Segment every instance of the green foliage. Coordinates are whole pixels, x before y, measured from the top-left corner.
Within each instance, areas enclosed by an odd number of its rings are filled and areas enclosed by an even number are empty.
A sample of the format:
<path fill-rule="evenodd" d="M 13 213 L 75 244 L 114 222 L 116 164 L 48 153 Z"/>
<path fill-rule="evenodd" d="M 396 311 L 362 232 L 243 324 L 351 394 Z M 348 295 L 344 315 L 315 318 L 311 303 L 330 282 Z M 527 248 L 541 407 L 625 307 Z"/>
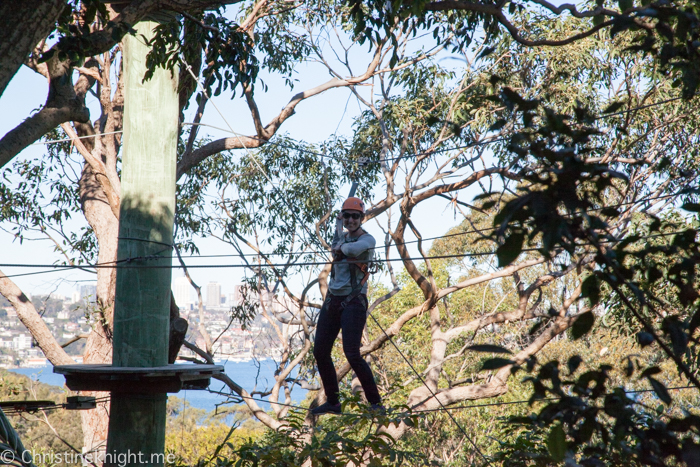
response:
<path fill-rule="evenodd" d="M 503 88 L 499 100 L 521 118 L 522 129 L 513 135 L 508 146 L 514 157 L 513 164 L 520 167 L 523 180 L 515 197 L 503 203 L 494 220 L 493 240 L 499 242 L 499 264 L 503 266 L 511 263 L 521 254 L 525 240 L 536 245 L 545 257 L 552 258 L 564 251 L 572 257 L 589 258 L 596 266 L 585 282 L 584 295 L 591 307 L 604 306 L 613 295 L 639 331 L 638 340 L 643 347 L 655 342 L 692 386 L 699 388 L 694 359 L 688 358 L 689 347 L 698 345 L 692 325 L 697 305 L 698 268 L 697 231 L 681 222 L 665 222 L 653 215 L 644 215 L 645 236 L 633 234 L 619 238 L 613 234 L 623 206 L 610 203 L 631 188 L 634 180 L 606 164 L 599 164 L 591 154 L 602 151 L 596 139 L 600 133 L 587 109 L 579 106 L 569 115 L 556 112 L 537 100 L 524 98 L 510 88 Z M 539 367 L 538 373 L 525 379 L 533 384 L 532 402 L 552 396 L 556 398 L 535 415 L 514 418 L 509 421 L 534 433 L 522 434 L 500 454 L 505 465 L 547 465 L 569 459 L 583 465 L 665 465 L 669 461 L 694 466 L 700 448 L 695 442 L 700 428 L 694 414 L 661 418 L 627 394 L 624 386 L 610 387 L 611 365 L 602 365 L 579 375 L 577 379 L 563 379 L 555 359 Z M 655 376 L 663 372 L 658 366 L 641 367 L 627 356 L 625 368 L 627 378 L 637 375 L 648 382 L 658 399 L 669 406 L 673 401 L 665 383 Z M 580 339 L 594 327 L 594 313 L 590 311 L 577 315 L 571 334 L 574 339 Z M 579 366 L 581 357 L 572 357 L 568 363 L 570 377 Z M 668 240 L 649 242 L 649 238 L 666 236 Z M 492 198 L 483 207 L 494 207 L 498 202 Z M 662 162 L 658 176 L 665 176 Z M 533 448 L 527 453 L 519 451 L 529 446 Z M 656 290 L 671 299 L 665 301 Z"/>
<path fill-rule="evenodd" d="M 22 242 L 27 238 L 33 239 L 37 233 L 48 237 L 54 241 L 54 250 L 67 256 L 77 264 L 96 262 L 97 252 L 97 243 L 91 228 L 86 226 L 70 231 L 65 226 L 80 209 L 80 196 L 78 182 L 80 175 L 80 168 L 71 154 L 70 142 L 64 142 L 48 144 L 48 152 L 42 158 L 14 161 L 12 167 L 4 168 L 0 185 L 0 222 L 4 223 L 3 229 Z M 43 137 L 47 140 L 64 139 L 66 135 L 60 130 L 53 130 Z"/>
<path fill-rule="evenodd" d="M 669 461 L 687 465 L 696 465 L 700 448 L 696 443 L 698 420 L 696 415 L 658 417 L 665 411 L 651 410 L 623 387 L 611 387 L 609 374 L 612 367 L 602 364 L 598 369 L 583 372 L 575 379 L 561 379 L 558 362 L 552 361 L 541 367 L 536 376 L 525 378 L 534 385 L 531 401 L 551 399 L 536 415 L 511 418 L 512 430 L 518 431 L 518 437 L 497 456 L 507 465 L 544 465 L 557 464 L 568 458 L 584 466 L 623 465 L 668 465 Z M 658 398 L 670 405 L 671 399 L 663 384 L 650 375 L 662 371 L 654 367 L 640 372 L 640 377 L 648 379 Z"/>
<path fill-rule="evenodd" d="M 313 429 L 304 423 L 305 413 L 292 412 L 288 419 L 289 425 L 275 431 L 269 431 L 263 440 L 256 442 L 252 440 L 244 444 L 237 452 L 240 460 L 225 464 L 239 467 L 268 466 L 298 466 L 310 460 L 312 466 L 359 465 L 364 462 L 371 466 L 416 465 L 430 465 L 421 455 L 398 448 L 389 434 L 376 429 L 380 426 L 396 422 L 409 417 L 389 414 L 385 415 L 368 413 L 366 406 L 359 406 L 356 400 L 351 399 L 343 404 L 344 414 L 334 417 L 327 417 L 319 427 Z M 348 413 L 351 409 L 355 413 Z"/>
<path fill-rule="evenodd" d="M 86 58 L 92 56 L 103 44 L 104 39 L 93 33 L 91 27 L 94 20 L 98 17 L 103 20 L 108 17 L 105 3 L 98 0 L 67 0 L 64 8 L 56 20 L 56 28 L 48 37 L 49 42 L 56 42 L 55 46 L 42 54 L 39 61 L 44 62 L 56 55 L 59 60 L 70 60 L 73 66 L 82 66 Z M 126 34 L 136 32 L 128 25 L 123 23 L 117 24 L 110 21 L 105 23 L 110 32 L 112 40 L 117 44 Z"/>
<path fill-rule="evenodd" d="M 361 44 L 368 40 L 371 44 L 376 44 L 386 37 L 396 46 L 397 32 L 414 35 L 421 31 L 427 31 L 438 44 L 445 43 L 452 45 L 451 50 L 455 52 L 469 45 L 473 39 L 475 31 L 479 28 L 483 28 L 487 35 L 497 30 L 497 22 L 493 16 L 478 12 L 454 10 L 445 12 L 426 11 L 428 0 L 413 1 L 401 0 L 382 1 L 378 0 L 350 0 L 349 4 L 350 10 L 349 15 L 354 27 L 354 33 L 357 39 Z M 392 67 L 400 60 L 395 46 L 390 63 Z"/>
<path fill-rule="evenodd" d="M 75 459 L 76 452 L 73 448 L 80 452 L 83 440 L 80 416 L 79 412 L 59 409 L 43 412 L 27 413 L 17 416 L 11 416 L 9 419 L 26 449 L 35 452 L 42 454 L 41 459 L 63 459 Z M 26 377 L 5 371 L 1 371 L 0 376 L 0 400 L 6 401 L 19 400 L 49 400 L 60 404 L 66 402 L 66 394 L 64 389 L 33 381 Z M 70 465 L 67 461 L 58 465 Z"/>
<path fill-rule="evenodd" d="M 203 60 L 205 64 L 202 74 L 204 78 L 205 88 L 209 96 L 217 96 L 229 88 L 233 91 L 238 84 L 252 87 L 256 79 L 259 68 L 258 61 L 253 52 L 253 45 L 250 37 L 238 24 L 225 18 L 221 9 L 214 12 L 203 13 L 200 18 L 176 18 L 169 22 L 158 25 L 155 30 L 155 35 L 149 44 L 152 48 L 147 57 L 147 65 L 149 69 L 144 79 L 148 80 L 152 77 L 154 70 L 158 67 L 174 70 L 180 61 L 180 54 L 199 64 Z M 182 28 L 182 21 L 194 21 L 194 27 Z M 198 55 L 204 50 L 204 59 Z M 191 65 L 188 63 L 183 63 L 183 68 Z M 200 70 L 193 70 L 194 75 L 198 74 Z M 183 47 L 187 48 L 183 54 Z"/>
<path fill-rule="evenodd" d="M 619 210 L 613 207 L 601 211 L 602 216 L 595 214 L 594 209 L 604 204 L 609 193 L 618 191 L 615 181 L 627 179 L 624 175 L 605 164 L 586 163 L 590 153 L 602 150 L 589 144 L 599 130 L 586 124 L 591 118 L 586 108 L 577 108 L 575 117 L 559 113 L 542 105 L 538 101 L 525 99 L 508 87 L 502 90 L 501 99 L 506 107 L 518 111 L 521 116 L 524 129 L 514 134 L 508 148 L 513 152 L 515 165 L 522 167 L 522 183 L 517 197 L 505 203 L 494 219 L 494 226 L 499 226 L 493 235 L 499 243 L 497 253 L 500 266 L 506 266 L 520 255 L 526 237 L 541 245 L 539 252 L 549 259 L 560 248 L 573 255 L 577 246 L 576 241 L 581 238 L 588 229 L 597 230 L 605 225 L 605 218 L 619 215 Z M 484 202 L 484 208 L 495 207 L 496 201 Z M 481 198 L 493 197 L 493 194 L 484 194 Z"/>
<path fill-rule="evenodd" d="M 700 71 L 700 22 L 698 18 L 699 10 L 696 2 L 684 0 L 681 1 L 667 2 L 662 1 L 654 2 L 642 1 L 643 8 L 638 8 L 633 12 L 615 17 L 611 31 L 613 37 L 623 31 L 632 31 L 634 38 L 630 51 L 640 51 L 654 58 L 662 70 L 668 73 L 674 80 L 674 87 L 682 88 L 683 96 L 688 99 L 695 95 L 699 84 L 698 75 Z M 621 9 L 631 6 L 632 2 L 621 2 Z M 652 24 L 650 28 L 641 28 L 639 24 Z"/>
<path fill-rule="evenodd" d="M 304 8 L 290 8 L 283 2 L 271 5 L 270 14 L 260 20 L 256 28 L 254 40 L 256 49 L 261 57 L 261 68 L 280 74 L 284 79 L 286 84 L 290 89 L 294 87 L 293 75 L 296 64 L 304 62 L 309 56 L 314 46 L 305 35 L 300 25 L 308 27 L 333 21 L 337 16 L 338 5 L 334 2 L 321 1 L 306 2 Z M 242 11 L 246 14 L 254 7 L 252 2 L 249 8 Z"/>
<path fill-rule="evenodd" d="M 543 465 L 577 459 L 583 464 L 682 461 L 695 447 L 698 426 L 693 416 L 675 412 L 677 400 L 668 389 L 674 364 L 688 378 L 697 373 L 698 284 L 696 232 L 682 217 L 642 215 L 631 220 L 633 235 L 617 222 L 629 215 L 621 203 L 638 202 L 647 195 L 672 196 L 697 182 L 697 113 L 692 106 L 676 102 L 647 110 L 636 108 L 676 97 L 673 86 L 681 84 L 687 97 L 697 90 L 697 22 L 692 4 L 660 3 L 641 8 L 627 0 L 614 4 L 627 13 L 614 16 L 614 27 L 565 48 L 526 48 L 501 35 L 494 15 L 460 11 L 429 12 L 426 1 L 373 1 L 309 2 L 304 11 L 275 3 L 252 37 L 220 12 L 192 14 L 159 27 L 148 65 L 172 68 L 180 60 L 195 67 L 203 59 L 205 86 L 214 95 L 241 84 L 253 86 L 261 67 L 282 74 L 290 88 L 295 67 L 316 45 L 302 38 L 301 29 L 312 23 L 332 27 L 338 21 L 352 20 L 356 39 L 374 48 L 380 43 L 392 44 L 390 65 L 405 64 L 422 53 L 401 55 L 398 36 L 432 33 L 435 41 L 461 53 L 482 30 L 487 40 L 476 59 L 461 71 L 428 61 L 387 74 L 379 111 L 362 113 L 351 139 L 332 138 L 317 147 L 280 136 L 238 160 L 227 153 L 211 157 L 192 169 L 178 186 L 178 239 L 188 251 L 195 251 L 194 235 L 215 236 L 241 250 L 243 244 L 287 256 L 290 266 L 278 274 L 258 271 L 249 283 L 252 292 L 263 283 L 276 283 L 308 269 L 293 264 L 301 260 L 317 261 L 332 230 L 332 205 L 340 196 L 339 187 L 351 180 L 362 180 L 361 197 L 375 199 L 382 169 L 374 156 L 389 146 L 397 165 L 419 162 L 406 176 L 406 203 L 421 190 L 410 192 L 411 183 L 433 174 L 434 154 L 449 145 L 465 146 L 488 137 L 504 138 L 490 146 L 509 194 L 491 179 L 487 194 L 450 234 L 472 233 L 436 241 L 430 252 L 465 256 L 431 262 L 432 280 L 442 288 L 492 271 L 491 259 L 467 254 L 496 250 L 499 267 L 541 254 L 549 260 L 545 266 L 454 292 L 437 302 L 441 321 L 433 324 L 426 312 L 404 324 L 396 341 L 414 365 L 430 365 L 431 327 L 450 330 L 487 314 L 516 309 L 519 286 L 547 273 L 558 274 L 580 259 L 580 278 L 564 277 L 556 287 L 540 288 L 527 322 L 501 323 L 485 332 L 466 333 L 448 343 L 447 353 L 459 357 L 443 362 L 437 381 L 441 388 L 480 383 L 516 360 L 483 354 L 516 354 L 551 329 L 569 292 L 585 279 L 573 326 L 554 348 L 567 357 L 539 366 L 533 357 L 523 366 L 536 371 L 525 381 L 533 387 L 532 405 L 545 408 L 528 417 L 521 405 L 468 409 L 456 416 L 481 445 L 514 465 Z M 426 414 L 409 421 L 418 428 L 396 443 L 377 430 L 378 421 L 361 412 L 323 421 L 318 429 L 311 429 L 299 413 L 292 413 L 287 428 L 259 437 L 233 422 L 233 430 L 193 409 L 173 408 L 167 444 L 181 464 L 262 465 L 341 464 L 371 458 L 372 465 L 421 464 L 435 457 L 457 465 L 475 464 L 474 454 L 444 413 Z M 27 229 L 61 225 L 78 204 L 77 193 L 58 184 L 50 199 L 59 199 L 54 219 L 40 188 L 55 162 L 30 161 L 12 168 L 23 181 L 16 187 L 2 186 L 3 218 L 17 224 L 19 238 Z M 372 356 L 387 402 L 401 405 L 419 384 L 398 352 L 388 346 Z M 533 36 L 554 39 L 586 33 L 591 23 L 573 18 L 552 22 L 544 15 L 508 1 L 493 8 L 509 8 L 508 18 Z M 407 272 L 398 273 L 401 291 L 374 311 L 383 328 L 425 301 L 425 295 Z M 637 339 L 645 359 L 632 357 L 618 348 L 611 362 L 598 362 L 604 354 L 586 348 L 602 341 L 610 321 L 626 346 Z M 67 29 L 58 44 L 76 64 L 90 46 L 87 31 Z M 627 396 L 620 374 L 649 386 L 662 414 Z M 70 246 L 92 260 L 95 249 L 91 231 L 69 239 Z M 452 169 L 472 168 L 485 152 L 455 152 Z M 517 415 L 499 447 L 494 418 Z M 513 381 L 510 392 L 496 401 L 517 402 L 527 390 Z M 697 192 L 689 190 L 683 195 L 687 212 L 698 212 Z M 255 306 L 232 310 L 242 322 L 255 313 Z M 639 30 L 631 20 L 651 17 L 650 27 Z M 389 292 L 382 284 L 372 284 L 374 298 Z M 611 153 L 634 161 L 625 165 L 606 158 Z M 602 24 L 605 15 L 595 13 L 591 24 Z M 380 331 L 370 322 L 367 333 L 375 337 Z M 369 155 L 371 164 L 360 166 L 355 162 Z M 543 348 L 541 360 L 555 358 Z M 250 13 L 251 2 L 240 13 Z"/>
<path fill-rule="evenodd" d="M 359 41 L 380 42 L 382 32 L 388 37 L 394 29 L 413 34 L 418 30 L 430 31 L 436 44 L 449 43 L 455 52 L 470 44 L 478 27 L 484 31 L 486 47 L 481 56 L 490 55 L 505 35 L 510 34 L 522 42 L 529 40 L 549 41 L 562 47 L 564 39 L 590 36 L 597 28 L 604 27 L 603 31 L 613 37 L 626 33 L 630 34 L 632 42 L 622 53 L 641 52 L 653 59 L 661 71 L 668 74 L 674 82 L 674 87 L 682 88 L 684 97 L 691 98 L 697 91 L 700 66 L 700 26 L 697 3 L 686 0 L 653 2 L 649 0 L 609 2 L 600 0 L 583 4 L 592 8 L 585 13 L 586 20 L 577 19 L 578 34 L 560 34 L 559 26 L 570 20 L 553 8 L 539 9 L 525 3 L 505 2 L 495 5 L 483 3 L 438 6 L 426 0 L 417 1 L 399 0 L 386 1 L 376 0 L 351 0 L 350 5 L 350 18 Z M 399 60 L 395 53 L 392 64 Z M 507 28 L 499 28 L 499 23 L 504 24 Z"/>
<path fill-rule="evenodd" d="M 177 219 L 181 228 L 177 238 L 187 239 L 194 234 L 215 235 L 231 245 L 243 244 L 244 239 L 258 236 L 261 250 L 283 255 L 308 249 L 309 255 L 298 255 L 298 261 L 317 261 L 313 251 L 325 250 L 319 243 L 314 226 L 320 219 L 326 219 L 317 226 L 322 237 L 330 238 L 335 224 L 329 221 L 333 202 L 338 196 L 338 187 L 350 175 L 327 164 L 324 159 L 309 151 L 310 146 L 279 137 L 280 145 L 272 143 L 253 153 L 247 154 L 236 161 L 227 154 L 215 155 L 193 169 L 178 189 L 186 206 L 178 206 Z M 210 204 L 206 202 L 202 192 L 208 187 L 218 191 L 219 197 Z M 289 269 L 289 275 L 296 270 Z"/>
<path fill-rule="evenodd" d="M 236 406 L 228 408 L 220 408 L 208 414 L 202 409 L 192 408 L 187 402 L 176 397 L 169 397 L 168 404 L 168 415 L 166 429 L 166 458 L 174 460 L 167 465 L 178 466 L 197 466 L 218 465 L 222 459 L 236 459 L 236 451 L 245 443 L 261 439 L 263 432 L 263 426 L 253 418 L 251 413 L 243 406 Z"/>

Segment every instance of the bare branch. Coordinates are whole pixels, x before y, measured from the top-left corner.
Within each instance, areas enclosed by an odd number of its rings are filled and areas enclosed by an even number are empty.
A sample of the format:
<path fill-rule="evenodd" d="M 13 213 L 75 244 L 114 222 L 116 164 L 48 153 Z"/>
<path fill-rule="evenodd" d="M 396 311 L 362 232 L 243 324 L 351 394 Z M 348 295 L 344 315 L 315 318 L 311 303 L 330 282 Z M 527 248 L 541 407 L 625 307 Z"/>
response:
<path fill-rule="evenodd" d="M 62 123 L 70 121 L 89 122 L 89 111 L 83 104 L 82 100 L 78 98 L 72 83 L 72 69 L 69 61 L 59 61 L 56 56 L 47 62 L 49 75 L 49 90 L 46 102 L 40 111 L 25 120 L 0 139 L 0 167 L 4 167 L 18 154 L 24 149 L 52 129 Z"/>
<path fill-rule="evenodd" d="M 563 39 L 556 40 L 542 39 L 530 39 L 523 37 L 521 32 L 507 17 L 501 7 L 492 4 L 455 0 L 445 0 L 437 2 L 430 3 L 425 6 L 426 11 L 448 11 L 455 10 L 479 12 L 495 17 L 507 30 L 514 40 L 523 45 L 532 47 L 541 46 L 563 46 L 591 36 L 600 30 L 612 25 L 616 19 L 606 20 L 582 32 Z M 605 9 L 601 7 L 585 12 L 577 12 L 576 8 L 566 4 L 558 8 L 545 1 L 534 1 L 558 14 L 566 10 L 570 11 L 572 15 L 580 18 L 600 16 L 611 16 L 616 17 L 622 15 L 617 11 Z M 641 27 L 649 27 L 638 21 L 634 21 Z M 630 9 L 630 13 L 636 9 Z"/>
<path fill-rule="evenodd" d="M 112 213 L 119 220 L 120 196 L 120 182 L 115 173 L 107 169 L 101 158 L 101 150 L 102 146 L 100 137 L 95 138 L 94 154 L 89 151 L 69 124 L 65 123 L 60 125 L 66 133 L 71 139 L 76 148 L 79 152 L 90 165 L 104 192 L 109 202 Z"/>
<path fill-rule="evenodd" d="M 57 342 L 31 302 L 15 283 L 8 278 L 1 270 L 0 272 L 0 294 L 4 296 L 12 305 L 16 311 L 20 320 L 32 335 L 48 360 L 54 365 L 63 365 L 74 364 L 75 362 L 63 349 Z"/>

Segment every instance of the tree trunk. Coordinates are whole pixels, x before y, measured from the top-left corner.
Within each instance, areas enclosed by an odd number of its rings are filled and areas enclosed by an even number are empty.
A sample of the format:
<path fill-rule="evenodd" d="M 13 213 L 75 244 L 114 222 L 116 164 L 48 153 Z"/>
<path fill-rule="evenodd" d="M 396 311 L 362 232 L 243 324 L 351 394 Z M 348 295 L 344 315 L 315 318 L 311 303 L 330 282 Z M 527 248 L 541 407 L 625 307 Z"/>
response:
<path fill-rule="evenodd" d="M 95 177 L 90 165 L 86 161 L 79 184 L 81 207 L 88 222 L 94 231 L 99 245 L 98 262 L 106 263 L 115 262 L 118 231 L 118 222 L 111 209 L 99 182 Z M 112 268 L 97 268 L 96 306 L 94 312 L 93 328 L 87 340 L 84 355 L 84 363 L 89 364 L 111 363 L 112 352 L 111 331 L 112 315 L 113 311 L 116 270 Z M 81 412 L 83 435 L 83 445 L 86 452 L 96 452 L 105 448 L 109 418 L 109 403 L 99 404 L 96 409 Z M 109 396 L 109 393 L 97 392 L 88 392 L 84 395 L 91 395 L 97 398 Z"/>
<path fill-rule="evenodd" d="M 36 45 L 47 36 L 54 28 L 59 15 L 67 6 L 65 0 L 24 0 L 20 1 L 0 1 L 0 96 L 2 94 L 13 77 L 17 72 Z"/>

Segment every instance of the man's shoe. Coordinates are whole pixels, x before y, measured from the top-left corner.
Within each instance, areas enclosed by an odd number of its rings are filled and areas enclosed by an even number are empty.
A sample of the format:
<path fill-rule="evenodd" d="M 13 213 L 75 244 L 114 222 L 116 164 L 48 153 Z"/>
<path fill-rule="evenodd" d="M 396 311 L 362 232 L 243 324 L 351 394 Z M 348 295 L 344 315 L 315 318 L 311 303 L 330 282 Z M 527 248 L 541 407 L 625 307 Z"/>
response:
<path fill-rule="evenodd" d="M 379 403 L 374 403 L 376 404 L 371 404 L 370 408 L 370 412 L 375 415 L 386 415 L 387 411 L 385 406 L 383 404 Z"/>
<path fill-rule="evenodd" d="M 334 414 L 342 414 L 342 408 L 340 403 L 336 404 L 331 404 L 327 402 L 311 410 L 311 413 L 316 416 L 325 414 L 329 413 Z"/>

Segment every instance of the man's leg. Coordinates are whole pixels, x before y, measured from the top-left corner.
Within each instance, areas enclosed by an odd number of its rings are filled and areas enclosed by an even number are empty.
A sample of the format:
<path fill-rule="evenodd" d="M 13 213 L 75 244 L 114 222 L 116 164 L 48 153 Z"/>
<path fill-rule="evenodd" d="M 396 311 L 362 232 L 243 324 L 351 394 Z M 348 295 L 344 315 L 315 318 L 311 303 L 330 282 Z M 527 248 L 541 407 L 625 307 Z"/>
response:
<path fill-rule="evenodd" d="M 343 349 L 346 357 L 362 386 L 369 404 L 381 404 L 381 398 L 371 369 L 368 363 L 362 358 L 360 350 L 362 334 L 365 326 L 367 309 L 366 300 L 363 296 L 359 296 L 348 303 L 341 315 L 343 338 Z"/>
<path fill-rule="evenodd" d="M 339 404 L 339 388 L 335 369 L 331 355 L 334 343 L 339 333 L 341 327 L 340 302 L 337 298 L 329 295 L 321 308 L 317 325 L 314 348 L 314 356 L 316 360 L 318 370 L 321 378 L 328 403 L 334 405 Z"/>

